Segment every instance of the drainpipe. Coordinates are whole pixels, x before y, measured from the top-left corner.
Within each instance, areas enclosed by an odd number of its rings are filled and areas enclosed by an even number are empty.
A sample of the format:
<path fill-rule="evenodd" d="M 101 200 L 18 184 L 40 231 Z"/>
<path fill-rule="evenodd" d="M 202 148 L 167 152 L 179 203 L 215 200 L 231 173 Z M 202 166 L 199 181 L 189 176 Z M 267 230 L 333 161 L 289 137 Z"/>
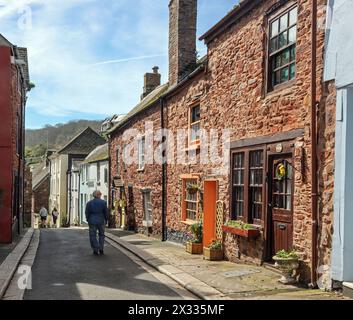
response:
<path fill-rule="evenodd" d="M 166 178 L 167 164 L 163 160 L 162 167 L 162 241 L 167 241 L 167 235 L 166 216 Z M 163 97 L 160 99 L 161 109 L 161 125 L 162 129 L 165 129 L 164 118 L 164 111 L 165 101 Z"/>
<path fill-rule="evenodd" d="M 311 278 L 310 286 L 314 288 L 317 286 L 317 275 L 316 268 L 317 270 L 318 251 L 317 247 L 318 235 L 318 194 L 317 163 L 317 100 L 316 91 L 317 87 L 316 83 L 317 77 L 316 67 L 317 51 L 317 0 L 312 0 L 312 35 L 311 44 L 312 62 L 311 71 L 312 75 L 311 80 L 311 142 L 312 146 L 311 151 L 311 177 L 312 199 L 311 203 L 312 215 L 312 245 Z"/>

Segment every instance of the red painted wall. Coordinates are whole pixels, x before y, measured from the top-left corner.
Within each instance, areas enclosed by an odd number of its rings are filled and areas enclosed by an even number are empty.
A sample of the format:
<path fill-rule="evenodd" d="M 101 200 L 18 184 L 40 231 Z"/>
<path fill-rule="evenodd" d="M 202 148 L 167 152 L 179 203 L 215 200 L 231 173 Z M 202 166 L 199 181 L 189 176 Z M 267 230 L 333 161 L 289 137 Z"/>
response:
<path fill-rule="evenodd" d="M 11 96 L 11 52 L 10 48 L 1 46 L 0 49 L 0 109 L 1 113 L 0 134 L 0 189 L 3 190 L 3 196 L 0 205 L 0 243 L 10 243 L 12 240 L 12 193 L 13 187 L 12 164 L 12 138 L 11 134 L 12 130 L 12 119 Z"/>

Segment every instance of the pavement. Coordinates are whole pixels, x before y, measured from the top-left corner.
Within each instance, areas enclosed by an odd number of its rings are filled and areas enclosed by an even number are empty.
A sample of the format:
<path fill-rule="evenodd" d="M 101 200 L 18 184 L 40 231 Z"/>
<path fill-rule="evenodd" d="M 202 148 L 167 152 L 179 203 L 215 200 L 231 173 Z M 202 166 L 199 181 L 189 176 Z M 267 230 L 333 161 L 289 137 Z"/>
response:
<path fill-rule="evenodd" d="M 28 229 L 23 235 L 20 239 L 7 255 L 5 259 L 2 262 L 0 266 L 0 300 L 3 297 L 10 283 L 12 278 L 15 274 L 18 267 L 30 244 L 34 233 L 34 229 Z"/>
<path fill-rule="evenodd" d="M 180 300 L 190 297 L 189 292 L 180 287 L 169 285 L 170 279 L 163 279 L 158 275 L 150 272 L 135 260 L 117 247 L 107 243 L 104 256 L 94 256 L 90 248 L 87 230 L 75 229 L 41 229 L 40 234 L 40 243 L 32 270 L 32 289 L 25 292 L 23 300 L 155 300 Z M 185 291 L 185 297 L 182 292 Z"/>
<path fill-rule="evenodd" d="M 307 289 L 299 286 L 287 285 L 283 285 L 277 281 L 280 277 L 279 273 L 266 268 L 253 265 L 247 265 L 225 261 L 215 262 L 204 260 L 202 255 L 192 255 L 186 252 L 184 246 L 168 242 L 164 242 L 144 235 L 118 230 L 109 229 L 106 236 L 142 259 L 147 263 L 159 271 L 171 277 L 184 287 L 202 299 L 209 300 L 231 299 L 232 300 L 340 300 L 345 299 L 341 294 L 333 292 L 326 292 L 319 289 Z"/>

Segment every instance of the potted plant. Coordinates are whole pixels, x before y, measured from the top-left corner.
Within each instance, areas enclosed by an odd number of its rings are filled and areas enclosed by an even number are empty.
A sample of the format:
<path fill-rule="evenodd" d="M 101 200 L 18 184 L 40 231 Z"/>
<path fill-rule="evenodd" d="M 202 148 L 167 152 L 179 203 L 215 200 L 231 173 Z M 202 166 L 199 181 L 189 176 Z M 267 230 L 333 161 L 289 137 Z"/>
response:
<path fill-rule="evenodd" d="M 284 284 L 291 284 L 296 283 L 296 280 L 293 275 L 296 270 L 298 269 L 299 265 L 299 258 L 298 254 L 294 251 L 292 251 L 288 252 L 284 250 L 280 250 L 273 258 L 275 262 L 275 267 L 277 267 L 282 273 L 282 277 L 279 281 Z"/>
<path fill-rule="evenodd" d="M 203 242 L 202 244 L 203 238 L 203 227 L 201 221 L 197 223 L 193 224 L 190 228 L 194 238 L 191 240 L 186 242 L 186 250 L 188 253 L 195 254 L 202 254 L 203 252 Z"/>
<path fill-rule="evenodd" d="M 220 241 L 216 240 L 215 240 L 208 246 L 203 248 L 205 249 L 203 251 L 204 255 L 204 259 L 212 261 L 218 261 L 223 260 L 223 255 L 222 244 Z"/>
<path fill-rule="evenodd" d="M 230 220 L 226 222 L 226 223 L 222 228 L 225 233 L 229 233 L 237 235 L 242 237 L 249 238 L 255 238 L 259 236 L 260 232 L 260 231 L 256 226 L 242 222 L 243 221 L 236 221 Z"/>
<path fill-rule="evenodd" d="M 187 183 L 186 188 L 188 193 L 191 194 L 196 194 L 201 188 L 201 186 L 197 183 Z"/>

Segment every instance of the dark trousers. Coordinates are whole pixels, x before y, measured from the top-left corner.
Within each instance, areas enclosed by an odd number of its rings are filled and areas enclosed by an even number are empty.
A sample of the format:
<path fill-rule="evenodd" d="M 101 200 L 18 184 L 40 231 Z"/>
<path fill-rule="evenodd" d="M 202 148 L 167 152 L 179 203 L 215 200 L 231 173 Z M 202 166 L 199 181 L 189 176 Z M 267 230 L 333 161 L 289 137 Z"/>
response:
<path fill-rule="evenodd" d="M 89 231 L 90 243 L 93 250 L 97 252 L 100 250 L 104 250 L 105 232 L 105 225 L 94 225 L 90 224 L 89 227 Z M 97 238 L 97 232 L 98 234 L 98 241 Z"/>

